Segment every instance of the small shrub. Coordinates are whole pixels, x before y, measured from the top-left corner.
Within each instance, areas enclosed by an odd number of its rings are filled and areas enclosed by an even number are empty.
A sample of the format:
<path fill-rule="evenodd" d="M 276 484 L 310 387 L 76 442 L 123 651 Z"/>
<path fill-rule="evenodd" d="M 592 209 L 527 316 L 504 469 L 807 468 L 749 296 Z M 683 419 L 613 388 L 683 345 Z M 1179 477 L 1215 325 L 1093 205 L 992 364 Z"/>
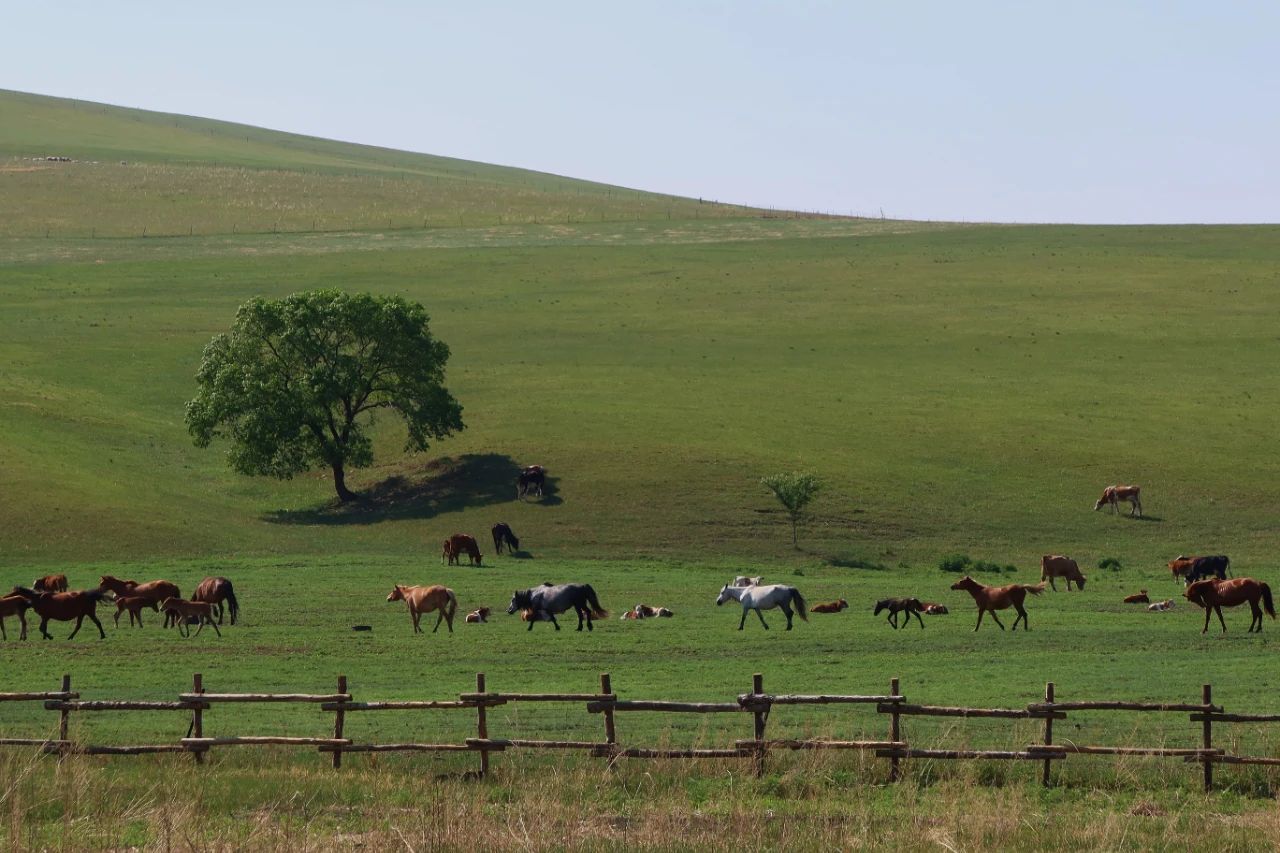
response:
<path fill-rule="evenodd" d="M 1119 559 L 1112 557 L 1106 557 L 1099 561 L 1098 566 L 1099 569 L 1104 570 L 1118 571 L 1122 568 L 1122 564 Z"/>
<path fill-rule="evenodd" d="M 962 554 L 945 555 L 940 561 L 939 565 L 939 569 L 945 572 L 962 573 L 966 572 L 972 564 L 972 560 L 968 555 Z"/>
<path fill-rule="evenodd" d="M 802 569 L 797 568 L 792 572 L 793 576 L 802 577 L 806 575 Z"/>

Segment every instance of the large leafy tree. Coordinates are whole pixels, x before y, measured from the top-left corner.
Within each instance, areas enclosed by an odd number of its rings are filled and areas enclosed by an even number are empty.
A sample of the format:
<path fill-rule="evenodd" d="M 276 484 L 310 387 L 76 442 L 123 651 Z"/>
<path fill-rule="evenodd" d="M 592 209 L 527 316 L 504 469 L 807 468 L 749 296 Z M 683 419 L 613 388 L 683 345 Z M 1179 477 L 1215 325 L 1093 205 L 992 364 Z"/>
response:
<path fill-rule="evenodd" d="M 406 451 L 425 451 L 430 441 L 463 429 L 460 406 L 443 385 L 444 369 L 450 353 L 448 346 L 432 336 L 424 307 L 400 298 L 322 290 L 299 293 L 280 300 L 254 298 L 240 306 L 230 332 L 217 335 L 205 348 L 197 376 L 198 394 L 186 405 L 186 422 L 197 446 L 206 447 L 216 438 L 230 438 L 229 462 L 234 470 L 244 474 L 286 478 L 324 465 L 332 470 L 337 495 L 343 503 L 358 497 L 345 484 L 346 470 L 372 464 L 372 443 L 368 430 L 378 409 L 396 413 L 407 427 Z"/>

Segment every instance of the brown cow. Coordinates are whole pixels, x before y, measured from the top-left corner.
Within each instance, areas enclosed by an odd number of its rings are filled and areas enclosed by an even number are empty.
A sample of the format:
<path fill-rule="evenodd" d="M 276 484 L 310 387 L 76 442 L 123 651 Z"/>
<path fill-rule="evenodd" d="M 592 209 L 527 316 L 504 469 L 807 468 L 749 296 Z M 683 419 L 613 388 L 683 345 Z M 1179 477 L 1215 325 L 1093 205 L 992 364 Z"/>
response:
<path fill-rule="evenodd" d="M 1130 604 L 1142 604 L 1151 603 L 1146 589 L 1142 589 L 1138 594 L 1135 594 L 1124 597 L 1123 603 Z"/>
<path fill-rule="evenodd" d="M 445 542 L 444 554 L 448 559 L 449 564 L 458 564 L 463 553 L 467 554 L 471 565 L 480 567 L 482 558 L 475 538 L 467 534 L 455 533 Z"/>
<path fill-rule="evenodd" d="M 1095 504 L 1095 511 L 1099 510 L 1105 505 L 1110 506 L 1115 514 L 1119 513 L 1118 506 L 1120 502 L 1128 502 L 1131 506 L 1131 516 L 1135 515 L 1141 517 L 1143 513 L 1140 498 L 1140 487 L 1135 485 L 1113 485 L 1105 488 L 1101 498 Z"/>
<path fill-rule="evenodd" d="M 1081 572 L 1076 561 L 1068 557 L 1060 555 L 1044 555 L 1041 562 L 1042 570 L 1042 582 L 1047 580 L 1056 592 L 1056 585 L 1053 580 L 1057 577 L 1065 577 L 1067 590 L 1071 590 L 1071 585 L 1074 581 L 1080 590 L 1084 590 L 1085 582 L 1085 577 Z"/>
<path fill-rule="evenodd" d="M 1199 557 L 1195 556 L 1190 556 L 1180 555 L 1176 558 L 1168 562 L 1168 566 L 1174 578 L 1184 578 L 1192 568 Z"/>
<path fill-rule="evenodd" d="M 810 613 L 836 613 L 847 608 L 848 604 L 846 600 L 842 598 L 833 602 L 821 603 L 813 605 L 810 609 Z"/>

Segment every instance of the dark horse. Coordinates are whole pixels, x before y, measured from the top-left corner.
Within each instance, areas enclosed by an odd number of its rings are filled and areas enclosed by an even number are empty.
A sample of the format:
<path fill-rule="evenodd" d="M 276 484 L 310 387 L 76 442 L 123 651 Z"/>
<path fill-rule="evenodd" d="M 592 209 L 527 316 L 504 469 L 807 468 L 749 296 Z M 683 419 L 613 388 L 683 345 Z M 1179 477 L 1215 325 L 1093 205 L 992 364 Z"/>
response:
<path fill-rule="evenodd" d="M 509 525 L 504 522 L 498 522 L 491 529 L 495 549 L 495 553 L 500 554 L 503 552 L 503 544 L 507 546 L 509 552 L 514 554 L 520 547 L 519 540 L 515 535 Z"/>
<path fill-rule="evenodd" d="M 909 624 L 910 618 L 914 614 L 923 630 L 924 624 L 920 615 L 924 608 L 923 604 L 917 598 L 891 598 L 878 601 L 875 606 L 873 615 L 877 615 L 884 610 L 888 610 L 887 620 L 894 628 L 905 627 Z M 899 627 L 898 616 L 900 612 L 905 614 L 903 623 Z"/>
<path fill-rule="evenodd" d="M 230 624 L 235 625 L 238 617 L 239 608 L 231 580 L 224 577 L 208 577 L 200 582 L 192 596 L 191 601 L 196 602 L 205 602 L 211 604 L 217 617 L 218 624 L 222 624 L 224 615 L 223 602 L 226 601 L 226 608 L 230 618 Z"/>
<path fill-rule="evenodd" d="M 602 608 L 592 587 L 587 584 L 565 584 L 556 586 L 546 585 L 530 589 L 515 591 L 507 612 L 511 614 L 525 610 L 532 611 L 528 630 L 532 630 L 535 621 L 550 621 L 558 632 L 561 628 L 554 616 L 573 608 L 578 617 L 578 631 L 582 631 L 584 620 L 588 630 L 593 631 L 592 619 L 606 619 L 609 613 Z"/>
<path fill-rule="evenodd" d="M 37 615 L 41 617 L 40 630 L 44 639 L 54 639 L 47 631 L 48 620 L 67 621 L 76 619 L 76 626 L 67 639 L 74 638 L 86 616 L 99 628 L 101 638 L 105 640 L 105 630 L 96 615 L 96 606 L 105 595 L 105 591 L 98 589 L 58 593 L 38 592 L 22 587 L 14 587 L 12 595 L 20 596 L 28 601 Z"/>
<path fill-rule="evenodd" d="M 517 478 L 517 496 L 521 499 L 531 493 L 541 497 L 545 483 L 546 472 L 544 467 L 540 465 L 531 465 L 522 469 Z"/>

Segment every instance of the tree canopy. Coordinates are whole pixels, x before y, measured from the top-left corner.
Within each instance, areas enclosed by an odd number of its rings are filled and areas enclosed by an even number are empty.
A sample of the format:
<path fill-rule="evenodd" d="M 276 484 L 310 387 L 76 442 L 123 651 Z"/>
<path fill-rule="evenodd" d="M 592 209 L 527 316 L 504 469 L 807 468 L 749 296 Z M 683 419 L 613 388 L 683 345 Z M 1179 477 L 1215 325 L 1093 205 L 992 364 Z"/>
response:
<path fill-rule="evenodd" d="M 797 546 L 797 524 L 804 509 L 816 496 L 821 487 L 821 482 L 815 474 L 807 472 L 790 472 L 763 477 L 760 483 L 772 492 L 787 512 L 791 520 L 793 537 L 793 546 Z"/>
<path fill-rule="evenodd" d="M 461 406 L 442 384 L 450 349 L 431 335 L 424 307 L 401 298 L 320 290 L 298 293 L 277 301 L 256 297 L 241 305 L 229 332 L 217 335 L 205 348 L 197 376 L 198 393 L 186 406 L 186 424 L 197 446 L 206 447 L 216 438 L 230 438 L 229 462 L 236 472 L 286 479 L 323 465 L 331 468 L 338 497 L 345 502 L 357 497 L 345 484 L 345 469 L 367 467 L 372 461 L 372 442 L 369 432 L 375 410 L 386 409 L 399 416 L 407 428 L 406 452 L 425 451 L 431 441 L 464 429 Z"/>

